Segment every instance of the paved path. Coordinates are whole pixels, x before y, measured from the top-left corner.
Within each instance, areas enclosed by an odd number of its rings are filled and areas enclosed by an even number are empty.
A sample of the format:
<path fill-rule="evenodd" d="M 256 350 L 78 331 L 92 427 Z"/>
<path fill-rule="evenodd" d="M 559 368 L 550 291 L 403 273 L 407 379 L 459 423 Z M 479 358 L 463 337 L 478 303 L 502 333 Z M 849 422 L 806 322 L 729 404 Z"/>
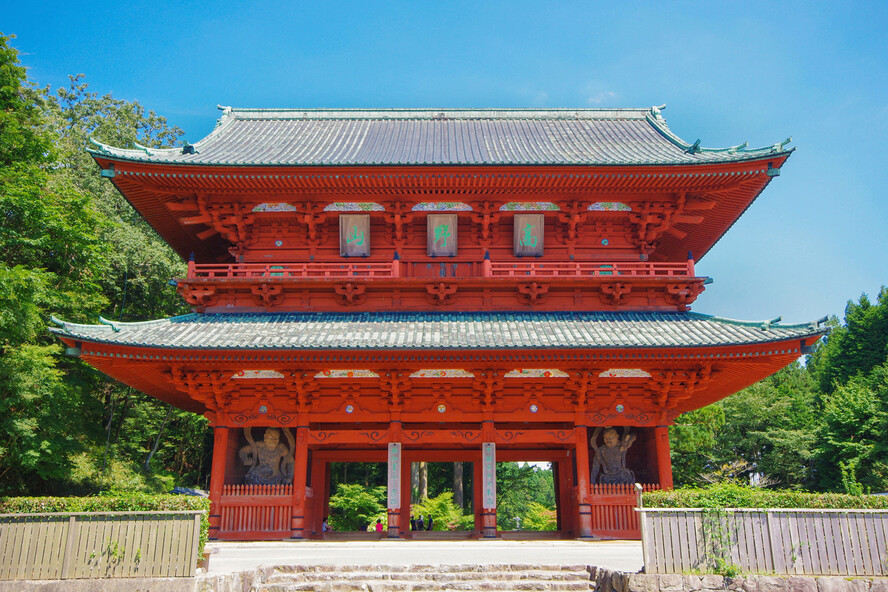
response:
<path fill-rule="evenodd" d="M 225 573 L 250 569 L 262 565 L 311 565 L 322 564 L 340 565 L 481 564 L 591 565 L 635 573 L 643 566 L 641 544 L 637 541 L 597 541 L 593 542 L 573 541 L 388 541 L 369 541 L 340 542 L 255 542 L 251 543 L 211 542 L 208 546 L 218 549 L 210 559 L 209 573 Z"/>

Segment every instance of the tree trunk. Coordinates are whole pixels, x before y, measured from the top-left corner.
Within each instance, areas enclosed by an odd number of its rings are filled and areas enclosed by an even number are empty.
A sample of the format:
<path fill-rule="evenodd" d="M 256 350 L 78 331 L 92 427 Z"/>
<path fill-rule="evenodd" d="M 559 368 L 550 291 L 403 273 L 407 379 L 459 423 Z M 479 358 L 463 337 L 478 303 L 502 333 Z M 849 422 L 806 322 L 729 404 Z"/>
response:
<path fill-rule="evenodd" d="M 102 471 L 103 475 L 107 467 L 108 456 L 110 447 L 111 437 L 111 430 L 114 414 L 114 394 L 110 393 L 110 408 L 108 421 L 105 427 L 106 431 L 106 444 L 105 446 L 102 464 Z"/>
<path fill-rule="evenodd" d="M 161 425 L 151 450 L 147 456 L 144 463 L 144 468 L 146 472 L 150 472 L 150 462 L 157 451 L 168 421 L 171 415 L 173 408 L 171 404 L 168 404 L 167 413 Z"/>
<path fill-rule="evenodd" d="M 421 462 L 419 465 L 419 472 L 418 493 L 420 500 L 428 498 L 428 462 Z"/>
<path fill-rule="evenodd" d="M 412 502 L 417 503 L 420 499 L 418 495 L 419 475 L 419 467 L 420 463 L 415 463 L 411 463 L 411 484 Z"/>
<path fill-rule="evenodd" d="M 463 462 L 454 462 L 453 473 L 453 501 L 456 506 L 460 508 L 464 507 L 463 475 Z"/>

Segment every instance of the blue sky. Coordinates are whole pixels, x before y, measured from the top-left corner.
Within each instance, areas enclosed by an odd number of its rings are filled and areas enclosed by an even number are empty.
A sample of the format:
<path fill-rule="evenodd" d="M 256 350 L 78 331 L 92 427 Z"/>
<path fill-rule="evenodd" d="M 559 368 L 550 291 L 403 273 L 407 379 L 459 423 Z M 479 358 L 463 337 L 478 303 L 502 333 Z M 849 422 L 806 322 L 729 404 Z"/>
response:
<path fill-rule="evenodd" d="M 846 301 L 867 293 L 873 298 L 888 280 L 888 148 L 888 40 L 888 2 L 538 2 L 469 2 L 40 2 L 39 8 L 20 2 L 4 8 L 0 30 L 12 35 L 33 80 L 41 85 L 64 86 L 68 74 L 84 73 L 91 90 L 142 103 L 185 130 L 192 143 L 210 132 L 219 114 L 216 104 L 244 107 L 640 107 L 668 104 L 663 114 L 674 132 L 690 142 L 700 138 L 704 146 L 769 145 L 791 136 L 796 150 L 783 172 L 698 265 L 697 271 L 715 279 L 693 308 L 700 312 L 741 319 L 767 319 L 782 315 L 786 322 L 804 322 L 829 314 L 842 315 Z"/>

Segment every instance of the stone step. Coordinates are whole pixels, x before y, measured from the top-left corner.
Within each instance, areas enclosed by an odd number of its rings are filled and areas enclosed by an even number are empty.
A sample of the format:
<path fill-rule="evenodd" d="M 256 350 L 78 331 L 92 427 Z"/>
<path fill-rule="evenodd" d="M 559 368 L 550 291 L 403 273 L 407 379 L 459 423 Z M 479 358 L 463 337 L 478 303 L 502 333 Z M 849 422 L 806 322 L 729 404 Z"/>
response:
<path fill-rule="evenodd" d="M 495 571 L 461 572 L 400 572 L 366 571 L 285 573 L 275 572 L 269 578 L 270 582 L 328 581 L 333 579 L 346 580 L 359 580 L 363 579 L 416 581 L 429 580 L 444 582 L 450 581 L 505 580 L 522 580 L 531 579 L 549 581 L 582 580 L 590 581 L 589 572 L 549 571 L 529 571 Z"/>
<path fill-rule="evenodd" d="M 456 592 L 485 591 L 494 592 L 561 592 L 588 591 L 595 588 L 589 581 L 540 581 L 530 580 L 517 582 L 487 581 L 438 582 L 434 581 L 402 581 L 365 579 L 360 581 L 342 580 L 319 581 L 295 583 L 268 583 L 257 588 L 262 592 L 445 592 L 449 591 Z"/>
<path fill-rule="evenodd" d="M 538 565 L 418 565 L 383 566 L 377 565 L 349 566 L 315 565 L 309 566 L 277 566 L 269 576 L 267 583 L 258 588 L 258 592 L 467 592 L 472 591 L 509 592 L 568 592 L 594 589 L 587 566 L 578 565 L 564 566 Z"/>
<path fill-rule="evenodd" d="M 406 572 L 414 573 L 423 572 L 445 573 L 486 572 L 494 571 L 503 572 L 537 571 L 554 572 L 573 572 L 589 574 L 589 568 L 585 565 L 514 564 L 451 564 L 439 565 L 419 564 L 397 565 L 339 565 L 323 564 L 303 565 L 296 564 L 292 565 L 280 565 L 273 567 L 276 572 L 285 573 L 336 572 L 340 573 L 353 572 L 374 572 L 383 571 L 387 573 Z"/>

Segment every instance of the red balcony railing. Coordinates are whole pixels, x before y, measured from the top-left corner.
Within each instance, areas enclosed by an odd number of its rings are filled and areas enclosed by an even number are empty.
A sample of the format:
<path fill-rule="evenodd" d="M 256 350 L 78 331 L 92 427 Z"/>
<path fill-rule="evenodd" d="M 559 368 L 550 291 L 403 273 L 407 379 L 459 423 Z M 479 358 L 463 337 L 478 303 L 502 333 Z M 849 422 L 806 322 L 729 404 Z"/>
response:
<path fill-rule="evenodd" d="M 540 261 L 494 262 L 487 260 L 480 262 L 404 262 L 395 260 L 390 262 L 320 262 L 264 264 L 259 263 L 203 264 L 188 263 L 188 279 L 263 279 L 267 278 L 334 279 L 384 279 L 408 277 L 444 277 L 448 276 L 466 278 L 474 277 L 495 278 L 588 278 L 618 276 L 629 278 L 670 277 L 694 277 L 694 261 L 676 262 L 546 262 Z"/>
<path fill-rule="evenodd" d="M 486 266 L 490 271 L 484 275 L 491 277 L 592 277 L 620 276 L 633 277 L 658 277 L 693 276 L 693 261 L 674 263 L 634 262 L 617 262 L 611 263 L 589 262 L 523 262 L 491 262 Z"/>

